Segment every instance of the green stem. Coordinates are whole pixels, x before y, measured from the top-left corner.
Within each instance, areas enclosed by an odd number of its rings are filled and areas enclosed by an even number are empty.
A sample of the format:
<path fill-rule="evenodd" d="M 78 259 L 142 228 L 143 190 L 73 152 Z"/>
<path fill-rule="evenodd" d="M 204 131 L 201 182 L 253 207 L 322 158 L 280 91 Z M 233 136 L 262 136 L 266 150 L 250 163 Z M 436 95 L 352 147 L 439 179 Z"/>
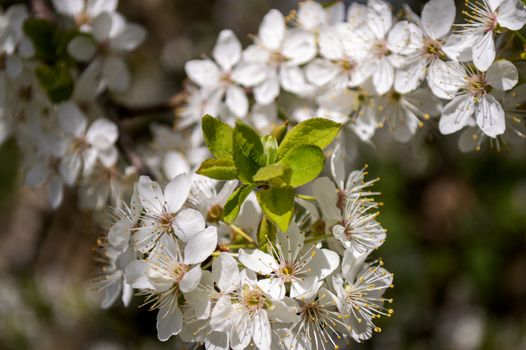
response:
<path fill-rule="evenodd" d="M 241 236 L 250 243 L 256 245 L 258 245 L 257 244 L 251 236 L 240 228 L 241 227 L 235 226 L 237 225 L 229 224 L 230 227 L 235 234 L 239 234 Z"/>
<path fill-rule="evenodd" d="M 296 193 L 295 196 L 298 198 L 309 201 L 316 201 L 316 198 L 312 196 L 301 194 Z"/>
<path fill-rule="evenodd" d="M 524 44 L 526 45 L 526 37 L 518 31 L 513 31 L 514 35 Z"/>
<path fill-rule="evenodd" d="M 328 238 L 332 238 L 335 237 L 331 234 L 327 234 L 320 236 L 316 236 L 308 238 L 303 242 L 305 243 L 310 243 L 320 241 Z"/>

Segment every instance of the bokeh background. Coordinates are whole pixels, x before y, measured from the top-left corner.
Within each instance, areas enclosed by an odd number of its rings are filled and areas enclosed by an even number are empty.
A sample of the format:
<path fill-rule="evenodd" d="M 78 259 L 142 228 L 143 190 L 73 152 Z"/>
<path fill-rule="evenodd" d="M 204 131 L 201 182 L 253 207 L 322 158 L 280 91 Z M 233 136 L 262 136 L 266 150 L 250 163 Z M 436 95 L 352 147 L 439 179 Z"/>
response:
<path fill-rule="evenodd" d="M 364 344 L 350 346 L 355 349 L 441 349 L 464 350 L 479 349 L 526 350 L 526 146 L 515 146 L 500 152 L 487 147 L 478 152 L 463 154 L 457 149 L 457 136 L 438 136 L 434 122 L 430 120 L 411 143 L 403 145 L 379 134 L 375 138 L 375 147 L 361 145 L 352 151 L 356 168 L 368 163 L 370 176 L 382 178 L 377 187 L 382 193 L 383 206 L 380 221 L 388 230 L 388 240 L 375 254 L 383 257 L 387 268 L 395 273 L 395 288 L 387 291 L 394 300 L 395 315 L 379 322 L 383 331 Z M 161 343 L 156 340 L 155 314 L 138 307 L 142 301 L 137 297 L 128 309 L 118 306 L 105 311 L 99 309 L 88 281 L 94 272 L 93 245 L 102 232 L 99 216 L 77 209 L 74 191 L 67 194 L 64 204 L 55 212 L 47 207 L 44 191 L 24 188 L 18 168 L 18 153 L 13 141 L 0 147 L 0 349 L 185 349 L 184 345 L 174 342 Z M 286 13 L 297 5 L 291 0 L 121 0 L 119 8 L 129 19 L 145 26 L 150 31 L 146 42 L 129 60 L 136 78 L 129 92 L 119 98 L 124 105 L 134 108 L 158 105 L 183 89 L 183 69 L 185 61 L 210 52 L 220 29 L 232 28 L 246 45 L 250 40 L 248 34 L 256 32 L 261 18 L 271 8 L 277 8 Z M 169 114 L 133 115 L 127 126 L 138 140 L 149 141 L 146 125 L 154 121 L 170 123 L 174 117 Z M 418 13 L 424 3 L 412 0 L 407 3 Z M 0 1 L 3 6 L 20 1 Z"/>

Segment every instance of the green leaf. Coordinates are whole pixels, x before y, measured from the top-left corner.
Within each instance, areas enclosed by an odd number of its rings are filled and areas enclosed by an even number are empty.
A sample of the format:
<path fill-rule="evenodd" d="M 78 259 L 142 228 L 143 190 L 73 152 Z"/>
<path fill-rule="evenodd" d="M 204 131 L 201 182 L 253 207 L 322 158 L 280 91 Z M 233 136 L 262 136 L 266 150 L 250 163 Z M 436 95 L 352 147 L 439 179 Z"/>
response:
<path fill-rule="evenodd" d="M 282 164 L 287 166 L 291 171 L 290 180 L 289 184 L 293 187 L 299 187 L 315 179 L 320 174 L 324 167 L 325 157 L 321 148 L 315 145 L 308 145 L 304 144 L 296 146 L 289 150 L 277 164 Z"/>
<path fill-rule="evenodd" d="M 290 186 L 288 187 L 278 188 L 272 187 L 262 190 L 256 192 L 256 196 L 265 216 L 281 230 L 281 231 L 286 232 L 294 211 L 294 189 Z"/>
<path fill-rule="evenodd" d="M 26 35 L 32 42 L 35 52 L 35 58 L 48 62 L 51 62 L 55 60 L 56 55 L 54 43 L 55 43 L 55 37 L 57 33 L 57 28 L 55 24 L 47 20 L 39 18 L 28 18 L 23 25 L 23 30 Z"/>
<path fill-rule="evenodd" d="M 225 203 L 223 215 L 223 220 L 227 223 L 232 223 L 236 219 L 240 212 L 241 206 L 248 196 L 256 187 L 256 185 L 242 185 L 232 193 Z"/>
<path fill-rule="evenodd" d="M 312 118 L 300 123 L 289 131 L 278 148 L 278 159 L 281 159 L 289 150 L 295 146 L 303 144 L 310 144 L 315 145 L 323 149 L 331 143 L 338 134 L 341 127 L 341 124 L 332 121 L 328 119 L 320 118 Z"/>
<path fill-rule="evenodd" d="M 254 175 L 253 180 L 255 182 L 264 182 L 274 187 L 279 187 L 288 186 L 290 181 L 291 175 L 291 169 L 285 164 L 281 164 L 275 163 L 259 169 L 257 173 Z"/>
<path fill-rule="evenodd" d="M 59 103 L 68 99 L 72 96 L 74 88 L 74 81 L 67 64 L 63 62 L 59 62 L 54 66 L 42 65 L 38 66 L 35 70 L 36 75 L 41 85 L 46 92 L 50 100 L 54 103 Z"/>
<path fill-rule="evenodd" d="M 277 141 L 275 137 L 271 135 L 267 135 L 261 138 L 261 140 L 262 141 L 265 160 L 265 164 L 267 165 L 272 164 L 276 161 L 277 157 L 277 151 L 278 145 Z"/>
<path fill-rule="evenodd" d="M 234 161 L 230 158 L 213 158 L 204 161 L 196 172 L 201 175 L 203 175 L 214 179 L 221 180 L 232 180 L 237 178 L 236 173 L 236 169 Z"/>
<path fill-rule="evenodd" d="M 247 125 L 239 121 L 238 121 L 234 130 L 233 139 L 234 157 L 234 161 L 236 165 L 238 178 L 245 183 L 252 183 L 253 181 L 252 177 L 256 174 L 260 167 L 265 165 L 263 150 L 263 146 L 259 136 L 254 129 Z"/>
<path fill-rule="evenodd" d="M 227 124 L 216 118 L 206 114 L 202 119 L 202 129 L 206 143 L 211 153 L 218 158 L 232 158 L 233 150 L 232 142 L 233 140 L 233 129 Z"/>

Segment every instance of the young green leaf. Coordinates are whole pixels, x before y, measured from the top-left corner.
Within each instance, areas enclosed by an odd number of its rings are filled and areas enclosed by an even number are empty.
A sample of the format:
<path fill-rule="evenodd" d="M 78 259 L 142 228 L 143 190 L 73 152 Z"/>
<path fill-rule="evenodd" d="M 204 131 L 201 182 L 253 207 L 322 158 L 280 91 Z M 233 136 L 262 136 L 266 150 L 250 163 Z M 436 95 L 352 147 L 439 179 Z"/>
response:
<path fill-rule="evenodd" d="M 57 34 L 57 28 L 55 24 L 47 20 L 39 18 L 30 18 L 25 21 L 23 25 L 23 30 L 26 35 L 32 42 L 35 53 L 35 58 L 51 63 L 55 60 L 56 54 L 54 45 L 55 37 Z"/>
<path fill-rule="evenodd" d="M 271 135 L 267 135 L 261 138 L 261 139 L 263 146 L 265 161 L 265 165 L 273 164 L 276 161 L 277 157 L 277 152 L 278 144 L 275 137 Z"/>
<path fill-rule="evenodd" d="M 292 148 L 283 156 L 277 164 L 282 164 L 287 166 L 291 171 L 290 181 L 289 184 L 293 187 L 299 187 L 315 179 L 321 172 L 323 170 L 325 158 L 322 149 L 315 145 L 310 145 L 302 144 L 304 145 L 299 145 Z"/>
<path fill-rule="evenodd" d="M 232 141 L 233 143 L 233 129 L 227 124 L 216 118 L 206 114 L 202 119 L 202 129 L 206 143 L 211 153 L 218 158 L 232 158 L 233 150 Z"/>
<path fill-rule="evenodd" d="M 289 131 L 278 148 L 278 159 L 281 159 L 289 150 L 295 146 L 303 144 L 313 144 L 323 149 L 331 143 L 338 134 L 341 127 L 341 124 L 332 121 L 328 119 L 320 118 L 314 118 L 301 122 Z"/>
<path fill-rule="evenodd" d="M 257 185 L 242 185 L 232 193 L 225 203 L 223 215 L 223 220 L 227 223 L 232 223 L 236 219 L 240 212 L 241 206 L 248 196 Z"/>
<path fill-rule="evenodd" d="M 273 187 L 263 190 L 257 191 L 256 194 L 258 201 L 266 217 L 280 229 L 281 231 L 286 232 L 294 211 L 294 190 L 291 186 L 279 188 Z"/>
<path fill-rule="evenodd" d="M 234 129 L 233 144 L 233 151 L 234 161 L 236 165 L 238 178 L 245 183 L 252 183 L 253 181 L 252 177 L 256 174 L 260 167 L 265 165 L 263 150 L 263 146 L 259 136 L 254 129 L 247 125 L 239 121 L 238 121 Z"/>
<path fill-rule="evenodd" d="M 288 186 L 290 182 L 291 174 L 291 169 L 285 164 L 272 164 L 262 168 L 260 168 L 253 178 L 253 182 L 263 182 L 268 184 L 274 187 L 279 187 Z"/>
<path fill-rule="evenodd" d="M 268 242 L 274 242 L 276 234 L 276 227 L 264 216 L 263 216 L 259 226 L 258 233 L 258 237 L 259 249 L 263 251 L 267 252 L 269 251 Z"/>
<path fill-rule="evenodd" d="M 271 130 L 271 135 L 274 136 L 277 141 L 278 144 L 280 144 L 283 140 L 287 133 L 288 129 L 288 121 L 285 121 L 284 123 L 273 128 L 272 132 Z"/>
<path fill-rule="evenodd" d="M 196 172 L 201 175 L 203 175 L 214 179 L 221 180 L 232 180 L 237 178 L 236 173 L 236 169 L 234 161 L 230 158 L 212 158 L 207 160 L 206 160 L 201 164 L 199 168 Z"/>

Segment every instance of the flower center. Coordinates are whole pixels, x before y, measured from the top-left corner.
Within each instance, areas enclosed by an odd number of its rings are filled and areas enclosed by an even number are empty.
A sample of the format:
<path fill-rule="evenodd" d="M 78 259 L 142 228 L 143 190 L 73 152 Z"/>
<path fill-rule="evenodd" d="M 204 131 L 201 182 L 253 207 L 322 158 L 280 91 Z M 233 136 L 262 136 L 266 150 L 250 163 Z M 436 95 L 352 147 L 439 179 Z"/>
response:
<path fill-rule="evenodd" d="M 292 264 L 288 263 L 286 263 L 282 264 L 277 272 L 277 273 L 284 281 L 285 282 L 291 282 L 294 278 L 295 273 L 296 269 L 295 268 Z"/>
<path fill-rule="evenodd" d="M 479 74 L 474 74 L 468 77 L 467 80 L 467 88 L 468 92 L 474 96 L 477 99 L 483 96 L 488 92 L 490 87 L 487 83 L 486 78 L 484 73 L 477 73 Z"/>
<path fill-rule="evenodd" d="M 168 213 L 166 212 L 162 214 L 159 219 L 159 224 L 163 227 L 165 231 L 169 231 L 171 229 L 172 223 L 175 218 L 175 215 L 172 213 Z"/>
<path fill-rule="evenodd" d="M 356 66 L 355 62 L 351 60 L 347 59 L 341 59 L 339 63 L 343 70 L 347 72 L 351 72 Z"/>
<path fill-rule="evenodd" d="M 187 266 L 181 263 L 176 263 L 174 267 L 173 268 L 173 276 L 176 283 L 180 282 L 183 278 L 185 274 L 187 271 Z"/>
<path fill-rule="evenodd" d="M 274 65 L 280 65 L 280 64 L 285 62 L 286 60 L 285 56 L 279 52 L 277 51 L 273 51 L 270 57 L 270 63 Z"/>
<path fill-rule="evenodd" d="M 84 25 L 89 24 L 91 20 L 87 13 L 85 12 L 83 12 L 76 16 L 75 21 L 78 27 L 80 27 Z"/>
<path fill-rule="evenodd" d="M 267 302 L 266 298 L 262 292 L 262 291 L 257 288 L 251 288 L 248 286 L 244 286 L 243 290 L 242 299 L 242 304 L 247 311 L 254 312 L 265 308 Z"/>
<path fill-rule="evenodd" d="M 73 141 L 70 147 L 73 152 L 83 152 L 89 148 L 90 146 L 84 137 L 76 137 Z"/>
<path fill-rule="evenodd" d="M 213 223 L 219 221 L 219 220 L 223 214 L 223 208 L 220 204 L 216 204 L 209 208 L 206 219 L 207 221 Z"/>
<path fill-rule="evenodd" d="M 442 50 L 442 42 L 428 37 L 427 36 L 424 40 L 424 52 L 427 56 L 431 57 L 440 58 L 445 58 L 445 54 Z"/>
<path fill-rule="evenodd" d="M 384 40 L 378 40 L 373 43 L 372 50 L 373 55 L 378 58 L 381 58 L 389 54 L 389 50 L 387 46 L 387 42 Z"/>

